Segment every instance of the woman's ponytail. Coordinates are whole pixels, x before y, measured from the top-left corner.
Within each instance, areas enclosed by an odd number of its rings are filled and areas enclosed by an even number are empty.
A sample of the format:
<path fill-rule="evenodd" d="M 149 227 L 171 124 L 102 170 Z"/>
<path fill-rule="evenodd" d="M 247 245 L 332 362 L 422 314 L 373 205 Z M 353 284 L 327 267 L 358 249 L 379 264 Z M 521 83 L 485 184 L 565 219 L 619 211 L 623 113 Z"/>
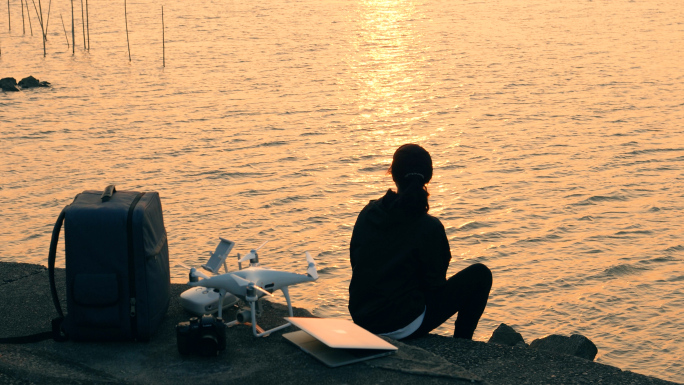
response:
<path fill-rule="evenodd" d="M 423 183 L 423 178 L 416 175 L 411 175 L 406 177 L 405 187 L 399 189 L 399 191 L 396 203 L 398 206 L 402 208 L 410 214 L 414 214 L 427 213 L 429 210 L 429 205 L 428 201 L 429 193 L 426 186 Z"/>
<path fill-rule="evenodd" d="M 432 177 L 432 161 L 428 152 L 421 147 L 415 144 L 405 144 L 398 148 L 393 157 L 393 161 L 388 172 L 392 174 L 393 179 L 398 189 L 398 196 L 396 205 L 404 210 L 411 215 L 415 215 L 429 212 L 429 206 L 428 200 L 429 194 L 426 185 Z"/>

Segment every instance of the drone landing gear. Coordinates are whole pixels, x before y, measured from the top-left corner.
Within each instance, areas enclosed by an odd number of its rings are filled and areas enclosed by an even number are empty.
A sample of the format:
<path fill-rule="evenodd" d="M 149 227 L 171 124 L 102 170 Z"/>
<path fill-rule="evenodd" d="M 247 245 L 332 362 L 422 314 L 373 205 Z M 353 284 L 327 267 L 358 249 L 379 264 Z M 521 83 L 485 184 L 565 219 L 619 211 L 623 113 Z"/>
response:
<path fill-rule="evenodd" d="M 257 313 L 261 313 L 261 304 L 253 288 L 248 289 L 245 299 L 250 305 L 250 311 L 242 311 L 237 314 L 236 320 L 226 323 L 226 326 L 232 326 L 240 323 L 244 323 L 250 318 L 253 333 L 255 337 L 267 336 L 274 332 L 292 326 L 289 322 L 268 330 L 264 330 L 258 326 L 256 321 Z M 293 318 L 293 312 L 288 287 L 286 286 L 280 289 L 283 293 L 286 299 L 288 310 L 288 315 Z M 222 317 L 222 306 L 225 295 L 225 290 L 220 290 L 219 309 L 218 317 Z M 259 311 L 257 312 L 257 306 L 259 307 Z"/>

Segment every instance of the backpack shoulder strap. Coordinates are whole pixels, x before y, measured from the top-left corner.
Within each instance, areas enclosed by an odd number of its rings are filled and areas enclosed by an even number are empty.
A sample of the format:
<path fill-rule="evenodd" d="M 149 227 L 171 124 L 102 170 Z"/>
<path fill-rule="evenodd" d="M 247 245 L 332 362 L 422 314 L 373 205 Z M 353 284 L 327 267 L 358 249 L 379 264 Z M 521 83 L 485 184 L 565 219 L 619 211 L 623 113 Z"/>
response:
<path fill-rule="evenodd" d="M 52 330 L 31 335 L 5 338 L 0 338 L 0 343 L 15 344 L 32 343 L 41 341 L 52 338 L 59 343 L 65 341 L 69 338 L 64 332 L 62 328 L 62 324 L 64 317 L 60 304 L 56 288 L 54 274 L 56 254 L 57 245 L 60 231 L 64 221 L 66 206 L 61 212 L 53 229 L 52 237 L 49 250 L 48 263 L 49 282 L 53 301 L 59 317 L 52 320 Z"/>
<path fill-rule="evenodd" d="M 55 341 L 60 342 L 66 341 L 69 337 L 63 332 L 62 323 L 64 320 L 64 315 L 60 303 L 55 282 L 55 265 L 57 245 L 61 228 L 64 222 L 67 205 L 60 213 L 53 229 L 48 258 L 48 270 L 50 287 L 53 303 L 58 314 L 57 318 L 53 319 L 52 324 L 52 329 L 48 338 L 52 337 Z"/>
<path fill-rule="evenodd" d="M 59 300 L 56 288 L 54 275 L 55 271 L 55 265 L 57 245 L 58 243 L 60 231 L 64 221 L 66 208 L 66 206 L 60 213 L 53 229 L 48 258 L 48 270 L 50 287 L 53 301 L 56 310 L 59 316 L 62 318 L 64 317 L 62 309 Z"/>

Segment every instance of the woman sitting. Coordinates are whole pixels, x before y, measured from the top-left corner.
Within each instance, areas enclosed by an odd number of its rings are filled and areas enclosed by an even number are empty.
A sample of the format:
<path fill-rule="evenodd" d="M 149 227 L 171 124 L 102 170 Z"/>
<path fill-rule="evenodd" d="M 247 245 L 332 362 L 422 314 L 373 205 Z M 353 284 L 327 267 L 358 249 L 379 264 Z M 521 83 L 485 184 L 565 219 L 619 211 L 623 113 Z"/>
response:
<path fill-rule="evenodd" d="M 349 311 L 355 323 L 372 332 L 396 339 L 413 338 L 425 335 L 457 313 L 453 337 L 471 339 L 486 305 L 492 283 L 492 274 L 484 264 L 473 264 L 446 280 L 446 274 L 451 258 L 450 248 L 444 227 L 439 219 L 429 215 L 428 192 L 426 186 L 433 174 L 432 159 L 426 150 L 415 144 L 405 144 L 396 150 L 389 170 L 396 185 L 397 191 L 388 190 L 382 198 L 371 201 L 360 213 L 354 227 L 350 245 L 350 260 L 353 271 L 349 289 Z"/>

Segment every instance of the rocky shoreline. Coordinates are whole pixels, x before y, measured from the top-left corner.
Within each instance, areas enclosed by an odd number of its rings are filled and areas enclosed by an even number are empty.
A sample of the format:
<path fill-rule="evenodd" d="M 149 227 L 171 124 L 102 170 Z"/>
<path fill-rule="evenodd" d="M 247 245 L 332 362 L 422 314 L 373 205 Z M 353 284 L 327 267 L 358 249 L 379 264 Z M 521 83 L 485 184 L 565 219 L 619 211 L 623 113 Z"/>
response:
<path fill-rule="evenodd" d="M 295 329 L 291 327 L 265 338 L 254 338 L 247 326 L 237 325 L 227 330 L 227 349 L 215 358 L 180 356 L 176 346 L 175 325 L 190 316 L 180 307 L 179 294 L 186 289 L 185 285 L 173 284 L 172 289 L 172 304 L 161 326 L 150 342 L 86 343 L 45 341 L 25 344 L 0 344 L 0 384 L 60 384 L 64 383 L 173 384 L 235 383 L 248 384 L 272 383 L 287 384 L 390 383 L 452 384 L 457 383 L 518 384 L 672 384 L 674 383 L 601 364 L 576 355 L 591 353 L 591 344 L 579 337 L 566 337 L 554 346 L 575 347 L 574 355 L 529 347 L 515 335 L 512 329 L 502 326 L 494 333 L 490 343 L 460 340 L 434 335 L 405 343 L 391 341 L 400 348 L 396 355 L 332 369 L 325 366 L 284 339 L 281 334 Z M 0 299 L 4 311 L 0 313 L 0 338 L 20 336 L 49 330 L 51 319 L 56 316 L 50 293 L 46 268 L 40 265 L 0 262 Z M 264 315 L 259 322 L 264 327 L 280 324 L 285 311 L 283 305 L 266 303 Z M 57 269 L 56 279 L 58 287 L 64 286 L 64 269 Z M 311 316 L 307 310 L 295 308 L 295 316 Z"/>

